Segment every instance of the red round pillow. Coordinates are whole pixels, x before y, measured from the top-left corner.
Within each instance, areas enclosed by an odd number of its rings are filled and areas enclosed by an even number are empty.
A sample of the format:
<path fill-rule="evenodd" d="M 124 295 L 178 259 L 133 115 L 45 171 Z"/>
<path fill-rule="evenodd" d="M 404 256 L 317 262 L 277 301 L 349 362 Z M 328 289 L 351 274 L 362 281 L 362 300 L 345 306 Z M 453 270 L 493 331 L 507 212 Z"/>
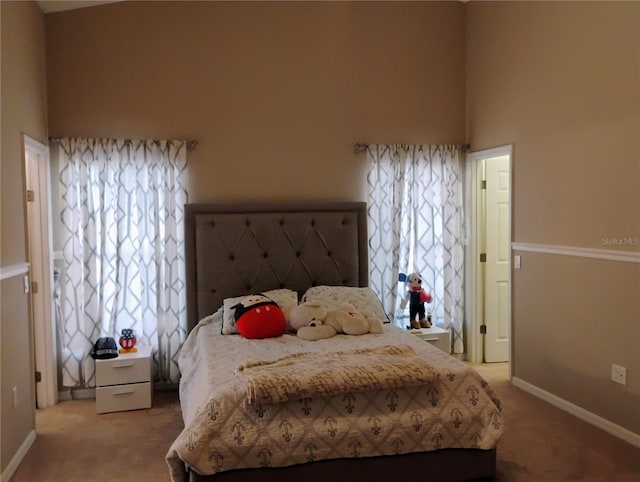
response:
<path fill-rule="evenodd" d="M 246 338 L 251 339 L 258 339 L 276 337 L 280 336 L 284 333 L 286 325 L 285 317 L 283 311 L 274 301 L 263 295 L 249 295 L 235 306 L 235 316 L 238 332 Z"/>

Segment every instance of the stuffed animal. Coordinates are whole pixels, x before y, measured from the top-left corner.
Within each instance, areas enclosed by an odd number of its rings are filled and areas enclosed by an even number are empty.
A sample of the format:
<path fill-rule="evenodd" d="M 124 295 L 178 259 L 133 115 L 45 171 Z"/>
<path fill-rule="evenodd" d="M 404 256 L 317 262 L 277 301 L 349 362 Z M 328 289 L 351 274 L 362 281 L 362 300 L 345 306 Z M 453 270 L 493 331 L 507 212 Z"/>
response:
<path fill-rule="evenodd" d="M 235 310 L 234 316 L 236 321 L 238 332 L 246 338 L 253 339 L 260 339 L 281 336 L 284 332 L 286 323 L 284 314 L 281 308 L 272 300 L 266 296 L 259 294 L 257 295 L 250 295 L 244 298 L 237 304 L 233 306 Z"/>
<path fill-rule="evenodd" d="M 351 304 L 344 303 L 337 309 L 328 312 L 324 324 L 333 327 L 337 333 L 342 333 L 352 335 L 360 335 L 370 333 L 383 333 L 383 321 L 371 318 L 368 314 L 360 313 Z"/>
<path fill-rule="evenodd" d="M 352 305 L 344 304 L 335 310 L 327 311 L 319 302 L 307 302 L 294 307 L 290 314 L 290 326 L 297 331 L 297 336 L 303 339 L 315 341 L 332 337 L 340 333 L 352 335 L 360 335 L 368 333 L 383 333 L 383 322 L 359 312 Z"/>
<path fill-rule="evenodd" d="M 293 332 L 296 332 L 298 337 L 307 340 L 315 341 L 321 339 L 328 338 L 335 335 L 335 331 L 330 326 L 324 326 L 324 321 L 327 315 L 327 310 L 320 302 L 314 301 L 301 303 L 293 307 L 289 312 L 288 329 Z"/>
<path fill-rule="evenodd" d="M 419 273 L 413 272 L 406 277 L 406 282 L 409 287 L 401 305 L 403 310 L 409 302 L 409 312 L 410 310 L 409 320 L 411 328 L 415 329 L 431 327 L 431 320 L 425 314 L 425 303 L 432 303 L 432 296 L 422 288 L 422 281 Z"/>

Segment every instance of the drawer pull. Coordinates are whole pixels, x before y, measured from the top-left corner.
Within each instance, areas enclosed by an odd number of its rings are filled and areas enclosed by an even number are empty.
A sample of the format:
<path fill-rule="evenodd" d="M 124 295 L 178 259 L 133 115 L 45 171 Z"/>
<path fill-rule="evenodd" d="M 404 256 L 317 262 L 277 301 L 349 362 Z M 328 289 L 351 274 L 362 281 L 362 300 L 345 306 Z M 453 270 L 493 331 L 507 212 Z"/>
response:
<path fill-rule="evenodd" d="M 135 365 L 132 363 L 130 363 L 128 364 L 114 365 L 113 368 L 125 368 L 132 367 Z"/>
<path fill-rule="evenodd" d="M 127 395 L 134 394 L 134 391 L 132 390 L 130 390 L 128 391 L 114 392 L 113 394 L 114 396 L 121 395 Z"/>
<path fill-rule="evenodd" d="M 435 341 L 439 341 L 439 338 L 424 338 L 425 341 L 430 341 L 428 342 Z"/>

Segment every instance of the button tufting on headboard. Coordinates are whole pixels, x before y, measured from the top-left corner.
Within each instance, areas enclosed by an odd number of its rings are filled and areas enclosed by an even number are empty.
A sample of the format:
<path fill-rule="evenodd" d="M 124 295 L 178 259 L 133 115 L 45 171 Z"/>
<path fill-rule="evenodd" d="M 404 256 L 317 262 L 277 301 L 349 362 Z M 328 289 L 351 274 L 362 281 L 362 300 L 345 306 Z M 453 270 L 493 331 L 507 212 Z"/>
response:
<path fill-rule="evenodd" d="M 368 286 L 368 268 L 366 223 L 366 203 L 340 203 L 244 205 L 240 204 L 187 204 L 185 212 L 185 253 L 187 284 L 187 323 L 189 331 L 200 319 L 218 310 L 225 298 L 282 288 L 295 290 L 301 297 L 310 286 L 327 285 Z"/>

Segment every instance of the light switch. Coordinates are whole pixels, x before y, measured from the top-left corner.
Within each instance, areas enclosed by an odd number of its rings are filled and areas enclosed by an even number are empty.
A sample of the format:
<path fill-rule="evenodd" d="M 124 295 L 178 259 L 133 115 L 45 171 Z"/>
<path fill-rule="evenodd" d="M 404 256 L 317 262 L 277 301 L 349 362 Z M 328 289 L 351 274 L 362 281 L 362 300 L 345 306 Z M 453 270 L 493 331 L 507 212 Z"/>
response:
<path fill-rule="evenodd" d="M 521 259 L 520 255 L 515 255 L 514 258 L 514 268 L 517 270 L 521 268 Z"/>

